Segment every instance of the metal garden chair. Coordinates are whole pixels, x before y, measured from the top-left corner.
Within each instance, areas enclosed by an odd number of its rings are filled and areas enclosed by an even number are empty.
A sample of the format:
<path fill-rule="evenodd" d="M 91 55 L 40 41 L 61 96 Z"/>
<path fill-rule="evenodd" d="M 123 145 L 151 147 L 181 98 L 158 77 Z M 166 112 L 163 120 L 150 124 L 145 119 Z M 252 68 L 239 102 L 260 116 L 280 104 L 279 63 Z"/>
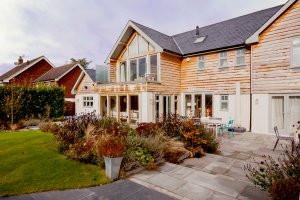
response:
<path fill-rule="evenodd" d="M 225 129 L 228 133 L 228 139 L 230 139 L 230 133 L 233 139 L 234 137 L 234 132 L 233 130 L 234 120 L 228 120 L 227 124 L 225 124 L 221 125 L 218 131 L 218 136 L 222 130 L 222 136 L 224 135 L 224 131 Z"/>
<path fill-rule="evenodd" d="M 277 138 L 277 140 L 273 149 L 273 152 L 277 146 L 277 145 L 279 141 L 280 140 L 291 141 L 292 145 L 292 152 L 294 149 L 294 138 L 289 136 L 280 136 L 278 129 L 278 128 L 276 125 L 274 128 L 275 134 Z"/>

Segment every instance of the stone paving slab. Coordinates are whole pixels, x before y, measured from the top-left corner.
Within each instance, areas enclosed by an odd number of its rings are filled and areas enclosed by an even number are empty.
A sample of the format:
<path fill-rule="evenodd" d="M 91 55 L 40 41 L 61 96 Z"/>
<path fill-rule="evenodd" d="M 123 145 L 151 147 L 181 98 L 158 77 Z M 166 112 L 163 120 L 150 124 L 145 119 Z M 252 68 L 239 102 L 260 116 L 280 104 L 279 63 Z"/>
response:
<path fill-rule="evenodd" d="M 146 181 L 149 182 L 151 184 L 161 187 L 170 191 L 173 191 L 186 184 L 187 182 L 187 181 L 175 178 L 171 176 L 161 173 L 159 174 L 151 177 Z"/>
<path fill-rule="evenodd" d="M 55 191 L 36 193 L 29 194 L 25 195 L 15 196 L 3 198 L 0 197 L 1 200 L 62 200 L 141 200 L 139 199 L 148 200 L 158 199 L 163 200 L 170 200 L 175 199 L 167 195 L 141 185 L 129 180 L 121 180 L 116 182 L 102 186 L 86 188 L 82 189 L 76 189 L 60 191 Z"/>
<path fill-rule="evenodd" d="M 213 191 L 203 187 L 199 186 L 195 184 L 188 183 L 186 184 L 174 191 L 174 193 L 175 193 L 188 198 L 192 200 L 204 200 L 209 198 L 213 193 Z"/>

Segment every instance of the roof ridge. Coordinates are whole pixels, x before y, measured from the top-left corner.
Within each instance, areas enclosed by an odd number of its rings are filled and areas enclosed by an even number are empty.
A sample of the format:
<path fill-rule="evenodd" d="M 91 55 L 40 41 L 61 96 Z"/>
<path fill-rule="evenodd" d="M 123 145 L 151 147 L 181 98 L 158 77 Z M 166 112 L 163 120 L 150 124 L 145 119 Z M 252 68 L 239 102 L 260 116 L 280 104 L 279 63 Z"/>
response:
<path fill-rule="evenodd" d="M 141 26 L 143 26 L 157 32 L 164 35 L 169 37 L 172 38 L 173 36 L 168 35 L 155 29 L 149 27 L 141 24 L 132 20 L 128 20 L 130 21 L 137 24 Z"/>
<path fill-rule="evenodd" d="M 282 4 L 280 5 L 268 8 L 261 10 L 246 14 L 242 15 L 232 18 L 226 20 L 211 24 L 200 27 L 200 29 L 205 28 L 207 27 L 216 25 L 222 23 L 237 19 L 238 18 L 244 17 L 250 15 L 265 11 L 271 9 L 275 9 L 275 8 L 284 6 L 286 4 Z M 190 32 L 196 30 L 194 29 L 187 31 L 173 35 L 171 36 L 174 37 L 175 37 L 182 34 Z"/>
<path fill-rule="evenodd" d="M 184 54 L 184 52 L 183 51 L 178 44 L 175 38 L 175 37 L 172 36 L 172 38 L 177 47 L 181 53 L 183 56 Z"/>

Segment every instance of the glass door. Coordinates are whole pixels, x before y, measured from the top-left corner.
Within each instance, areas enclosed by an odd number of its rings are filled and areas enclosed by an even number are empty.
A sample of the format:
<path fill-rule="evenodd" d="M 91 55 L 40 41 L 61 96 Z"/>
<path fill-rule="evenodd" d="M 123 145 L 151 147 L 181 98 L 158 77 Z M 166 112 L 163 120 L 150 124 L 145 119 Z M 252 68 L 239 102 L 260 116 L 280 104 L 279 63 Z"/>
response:
<path fill-rule="evenodd" d="M 272 106 L 272 127 L 275 128 L 273 127 L 277 126 L 280 132 L 284 131 L 285 123 L 284 117 L 285 119 L 284 110 L 285 112 L 284 105 L 284 96 L 274 96 L 273 95 L 271 104 Z"/>
<path fill-rule="evenodd" d="M 295 124 L 299 121 L 300 121 L 300 96 L 294 95 L 275 95 L 277 96 L 272 96 L 271 101 L 271 130 L 269 131 L 273 132 L 274 125 L 275 126 L 277 126 L 281 134 L 288 135 L 289 135 L 295 132 L 295 128 L 292 126 Z"/>

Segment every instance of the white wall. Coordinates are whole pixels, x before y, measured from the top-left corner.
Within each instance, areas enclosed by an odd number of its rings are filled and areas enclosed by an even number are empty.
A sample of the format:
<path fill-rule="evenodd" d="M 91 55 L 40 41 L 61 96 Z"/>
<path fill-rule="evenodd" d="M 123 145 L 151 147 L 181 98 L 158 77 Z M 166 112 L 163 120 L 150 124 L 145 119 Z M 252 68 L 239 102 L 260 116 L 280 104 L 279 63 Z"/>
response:
<path fill-rule="evenodd" d="M 269 103 L 269 95 L 267 94 L 253 94 L 252 97 L 252 132 L 255 133 L 270 133 L 269 128 L 269 118 L 270 114 Z"/>
<path fill-rule="evenodd" d="M 75 111 L 76 115 L 83 113 L 90 113 L 94 111 L 96 111 L 95 115 L 99 115 L 100 110 L 99 103 L 99 95 L 97 94 L 76 94 L 75 97 Z M 93 107 L 87 108 L 83 107 L 83 97 L 86 96 L 92 96 L 93 98 Z"/>
<path fill-rule="evenodd" d="M 237 104 L 237 99 L 236 95 L 228 95 L 228 101 L 229 105 L 228 106 L 228 110 L 225 111 L 220 109 L 221 104 L 220 101 L 221 95 L 214 95 L 213 98 L 213 116 L 218 118 L 222 118 L 223 123 L 227 123 L 229 119 L 233 119 L 235 124 L 243 127 L 249 130 L 250 126 L 250 95 L 240 95 L 240 105 Z M 237 107 L 240 106 L 240 108 Z"/>
<path fill-rule="evenodd" d="M 149 92 L 142 92 L 140 95 L 140 111 L 141 115 L 140 122 L 154 122 L 154 101 L 155 95 L 153 93 Z"/>

